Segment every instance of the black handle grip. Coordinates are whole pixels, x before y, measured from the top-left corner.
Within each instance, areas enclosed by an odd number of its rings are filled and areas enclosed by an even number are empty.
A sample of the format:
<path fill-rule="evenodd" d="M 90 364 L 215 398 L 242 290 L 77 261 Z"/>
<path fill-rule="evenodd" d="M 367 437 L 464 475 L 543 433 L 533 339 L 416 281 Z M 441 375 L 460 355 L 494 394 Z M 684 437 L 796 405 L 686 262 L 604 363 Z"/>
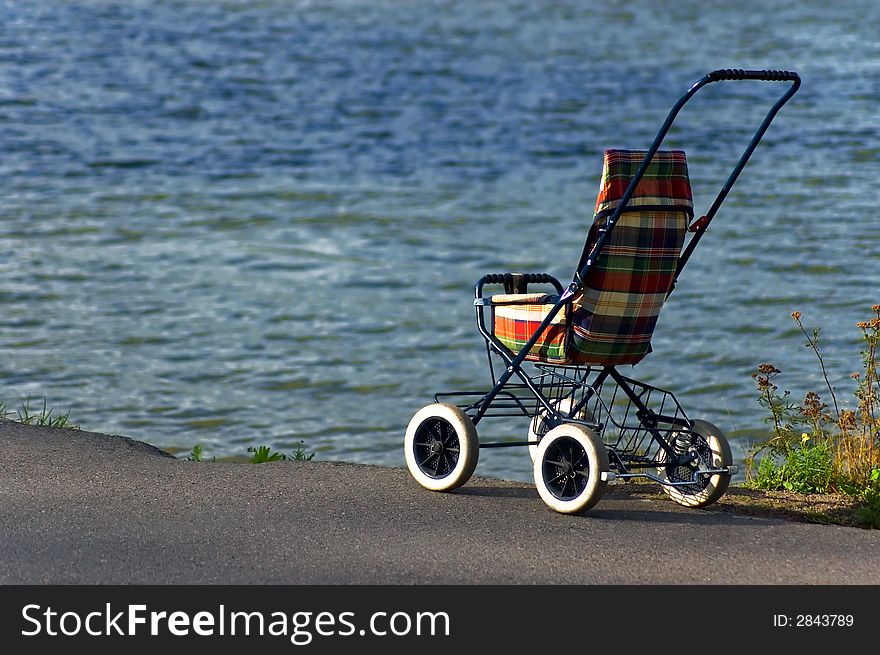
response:
<path fill-rule="evenodd" d="M 563 288 L 561 284 L 554 276 L 544 273 L 503 273 L 499 274 L 488 274 L 484 276 L 477 282 L 476 289 L 476 297 L 481 299 L 482 287 L 486 284 L 503 284 L 505 288 L 505 293 L 511 294 L 516 293 L 526 293 L 528 284 L 549 284 L 553 286 L 559 294 L 563 294 Z"/>
<path fill-rule="evenodd" d="M 785 81 L 799 81 L 800 78 L 796 72 L 780 70 L 754 70 L 732 69 L 718 69 L 708 74 L 710 81 L 737 80 Z"/>
<path fill-rule="evenodd" d="M 514 275 L 518 275 L 520 280 L 530 283 L 552 283 L 555 278 L 548 274 L 544 273 L 512 274 L 514 273 L 504 273 L 500 274 L 489 274 L 483 277 L 484 282 L 490 284 L 501 284 L 513 282 Z"/>
<path fill-rule="evenodd" d="M 487 274 L 482 278 L 485 283 L 490 284 L 499 284 L 503 283 L 504 279 L 504 275 L 510 275 L 509 273 L 507 274 Z"/>

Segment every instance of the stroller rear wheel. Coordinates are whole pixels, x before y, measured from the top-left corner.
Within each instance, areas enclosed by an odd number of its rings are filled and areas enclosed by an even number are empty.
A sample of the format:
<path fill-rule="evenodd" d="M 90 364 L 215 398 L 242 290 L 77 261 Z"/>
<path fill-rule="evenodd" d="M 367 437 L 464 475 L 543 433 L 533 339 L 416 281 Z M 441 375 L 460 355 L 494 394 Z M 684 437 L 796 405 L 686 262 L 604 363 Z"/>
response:
<path fill-rule="evenodd" d="M 409 472 L 420 485 L 432 491 L 450 491 L 464 484 L 474 472 L 479 457 L 479 447 L 476 429 L 470 417 L 457 406 L 443 403 L 434 403 L 424 407 L 413 416 L 406 431 L 405 442 L 405 458 Z"/>
<path fill-rule="evenodd" d="M 602 497 L 607 487 L 608 459 L 604 444 L 594 431 L 576 424 L 562 424 L 551 430 L 542 438 L 538 446 L 533 468 L 536 487 L 541 498 L 551 509 L 564 514 L 579 514 L 593 507 Z"/>
<path fill-rule="evenodd" d="M 662 485 L 662 489 L 672 500 L 681 505 L 698 508 L 710 505 L 720 499 L 727 490 L 731 476 L 726 474 L 702 475 L 698 473 L 700 468 L 724 468 L 733 465 L 732 453 L 728 440 L 718 427 L 706 421 L 696 420 L 692 422 L 692 439 L 691 448 L 698 456 L 690 466 L 681 466 L 669 465 L 658 469 L 658 473 L 667 480 L 674 482 L 684 482 L 695 480 L 693 484 L 682 485 L 673 487 Z M 660 450 L 660 461 L 665 460 L 665 452 Z"/>

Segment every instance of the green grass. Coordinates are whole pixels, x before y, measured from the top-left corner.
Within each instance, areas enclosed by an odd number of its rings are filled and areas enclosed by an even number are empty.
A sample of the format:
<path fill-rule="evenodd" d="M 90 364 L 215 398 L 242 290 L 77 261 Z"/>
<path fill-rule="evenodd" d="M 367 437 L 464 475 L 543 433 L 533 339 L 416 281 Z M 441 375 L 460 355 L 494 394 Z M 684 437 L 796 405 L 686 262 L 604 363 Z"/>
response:
<path fill-rule="evenodd" d="M 861 491 L 859 495 L 859 499 L 862 504 L 857 511 L 858 518 L 863 525 L 876 529 L 880 529 L 880 469 L 875 469 L 872 473 L 873 485 Z"/>
<path fill-rule="evenodd" d="M 282 461 L 310 461 L 315 457 L 315 452 L 306 453 L 305 444 L 301 440 L 292 454 L 288 454 L 278 451 L 274 451 L 268 446 L 250 447 L 246 450 L 252 454 L 248 462 L 254 464 Z M 191 461 L 201 462 L 205 461 L 205 450 L 203 444 L 196 444 L 185 459 Z M 211 459 L 216 462 L 216 457 Z"/>
<path fill-rule="evenodd" d="M 765 455 L 759 462 L 756 475 L 752 481 L 754 487 L 767 490 L 784 490 L 807 494 L 811 493 L 822 494 L 831 492 L 835 478 L 832 453 L 827 443 L 810 444 L 809 439 L 804 439 L 799 446 L 786 446 L 777 457 Z"/>
<path fill-rule="evenodd" d="M 79 430 L 80 426 L 71 422 L 69 409 L 66 413 L 56 415 L 54 410 L 48 406 L 48 400 L 43 396 L 42 405 L 36 408 L 32 407 L 32 399 L 29 395 L 16 410 L 10 410 L 8 405 L 0 400 L 0 419 L 7 419 L 26 425 L 73 429 Z M 248 451 L 251 455 L 248 461 L 253 464 L 281 461 L 310 461 L 315 457 L 316 452 L 306 453 L 305 443 L 301 440 L 297 445 L 293 453 L 289 454 L 278 451 L 273 451 L 270 446 L 249 447 Z M 205 448 L 203 444 L 196 444 L 184 459 L 188 461 L 202 462 L 207 461 L 205 457 Z M 216 461 L 216 457 L 211 457 L 211 461 Z"/>
<path fill-rule="evenodd" d="M 47 399 L 43 396 L 42 405 L 39 409 L 32 409 L 31 405 L 32 399 L 29 395 L 14 412 L 9 409 L 5 402 L 0 401 L 0 418 L 13 420 L 26 425 L 31 425 L 58 428 L 79 429 L 78 425 L 72 423 L 70 419 L 70 410 L 63 414 L 54 415 L 55 409 L 49 408 Z"/>

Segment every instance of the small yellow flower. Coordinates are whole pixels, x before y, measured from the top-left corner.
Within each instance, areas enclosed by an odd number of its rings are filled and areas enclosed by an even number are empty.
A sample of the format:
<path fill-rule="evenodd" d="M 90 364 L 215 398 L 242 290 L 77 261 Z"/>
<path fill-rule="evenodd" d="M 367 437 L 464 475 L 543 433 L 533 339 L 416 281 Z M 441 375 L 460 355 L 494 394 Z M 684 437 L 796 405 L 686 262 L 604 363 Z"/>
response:
<path fill-rule="evenodd" d="M 810 439 L 810 436 L 805 432 L 803 432 L 801 437 L 801 441 L 802 445 L 807 443 Z"/>
<path fill-rule="evenodd" d="M 802 314 L 798 311 L 794 311 L 791 315 L 794 320 L 797 321 L 800 319 L 801 315 Z"/>

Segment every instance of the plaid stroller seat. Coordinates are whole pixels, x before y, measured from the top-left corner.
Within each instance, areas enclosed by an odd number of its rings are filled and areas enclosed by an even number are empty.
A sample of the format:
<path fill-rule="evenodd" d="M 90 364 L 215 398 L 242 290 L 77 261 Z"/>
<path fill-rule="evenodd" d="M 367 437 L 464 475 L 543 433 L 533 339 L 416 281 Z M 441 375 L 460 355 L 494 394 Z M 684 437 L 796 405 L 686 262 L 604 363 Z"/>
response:
<path fill-rule="evenodd" d="M 678 150 L 664 150 L 655 154 L 604 247 L 583 281 L 583 288 L 555 318 L 530 350 L 526 359 L 554 364 L 582 364 L 608 366 L 639 363 L 651 350 L 650 341 L 661 309 L 673 283 L 689 220 L 694 213 L 685 152 Z M 514 353 L 519 352 L 532 336 L 559 297 L 545 294 L 497 294 L 492 297 L 494 335 Z M 644 150 L 605 150 L 602 178 L 593 222 L 578 270 L 582 267 L 646 154 Z"/>

